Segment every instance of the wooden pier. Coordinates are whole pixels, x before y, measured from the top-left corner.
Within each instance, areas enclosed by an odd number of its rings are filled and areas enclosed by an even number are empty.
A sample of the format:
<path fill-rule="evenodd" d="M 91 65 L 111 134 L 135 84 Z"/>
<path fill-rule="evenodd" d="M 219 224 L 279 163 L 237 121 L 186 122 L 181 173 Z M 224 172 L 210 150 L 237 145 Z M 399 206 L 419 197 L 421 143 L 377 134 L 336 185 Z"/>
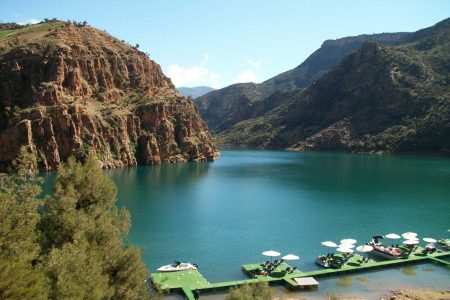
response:
<path fill-rule="evenodd" d="M 436 263 L 450 268 L 450 262 L 443 258 L 450 257 L 450 251 L 441 251 L 431 254 L 423 254 L 423 249 L 419 248 L 407 258 L 395 260 L 388 260 L 378 259 L 367 262 L 363 262 L 363 257 L 359 255 L 353 255 L 348 262 L 338 269 L 322 269 L 306 272 L 302 272 L 298 270 L 291 272 L 285 272 L 289 265 L 285 263 L 280 265 L 268 275 L 260 275 L 254 278 L 243 280 L 214 283 L 209 283 L 201 274 L 198 270 L 189 270 L 173 272 L 151 273 L 151 280 L 156 290 L 164 293 L 179 292 L 183 293 L 187 299 L 194 299 L 194 295 L 193 291 L 197 290 L 202 294 L 216 291 L 227 290 L 232 287 L 264 281 L 270 284 L 274 283 L 283 284 L 290 289 L 300 289 L 306 287 L 300 284 L 294 279 L 308 277 L 319 278 L 331 276 L 338 276 L 344 274 L 368 271 L 383 268 L 390 268 L 408 264 L 427 263 Z M 251 264 L 242 266 L 242 270 L 249 276 L 254 273 L 251 271 L 257 269 L 262 269 L 261 264 Z M 306 282 L 311 280 L 302 280 Z"/>

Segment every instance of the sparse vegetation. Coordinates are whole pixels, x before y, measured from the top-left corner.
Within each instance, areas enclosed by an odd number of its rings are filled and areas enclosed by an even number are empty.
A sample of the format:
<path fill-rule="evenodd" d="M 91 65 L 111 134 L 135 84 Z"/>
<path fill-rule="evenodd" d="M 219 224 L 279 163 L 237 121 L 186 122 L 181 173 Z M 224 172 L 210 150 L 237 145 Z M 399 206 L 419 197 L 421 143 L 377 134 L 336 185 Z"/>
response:
<path fill-rule="evenodd" d="M 237 287 L 230 289 L 229 293 L 225 299 L 228 300 L 268 300 L 272 299 L 272 293 L 270 288 L 267 282 L 259 282 L 255 284 L 247 284 Z"/>
<path fill-rule="evenodd" d="M 219 144 L 257 147 L 262 148 L 289 148 L 299 150 L 335 150 L 356 152 L 419 153 L 450 155 L 450 131 L 448 127 L 450 119 L 450 99 L 448 57 L 450 42 L 450 18 L 430 28 L 404 36 L 395 46 L 382 46 L 372 41 L 366 43 L 357 52 L 346 57 L 335 67 L 317 80 L 306 89 L 280 93 L 250 104 L 243 95 L 236 104 L 226 97 L 239 98 L 229 93 L 222 97 L 216 107 L 214 103 L 204 103 L 213 93 L 220 94 L 220 90 L 196 99 L 202 114 L 207 110 L 216 117 L 208 124 L 216 133 Z M 265 107 L 276 103 L 274 107 Z"/>

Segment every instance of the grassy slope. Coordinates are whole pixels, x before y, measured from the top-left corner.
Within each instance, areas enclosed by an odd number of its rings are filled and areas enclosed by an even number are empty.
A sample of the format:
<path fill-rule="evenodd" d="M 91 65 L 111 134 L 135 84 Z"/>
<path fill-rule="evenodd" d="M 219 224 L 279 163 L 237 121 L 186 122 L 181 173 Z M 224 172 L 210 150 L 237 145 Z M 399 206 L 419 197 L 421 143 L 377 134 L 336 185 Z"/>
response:
<path fill-rule="evenodd" d="M 0 52 L 2 52 L 16 46 L 19 46 L 25 43 L 27 43 L 35 39 L 46 35 L 50 32 L 56 29 L 61 27 L 64 23 L 60 21 L 51 21 L 53 22 L 39 23 L 41 24 L 28 25 L 18 29 L 10 29 L 0 30 Z"/>

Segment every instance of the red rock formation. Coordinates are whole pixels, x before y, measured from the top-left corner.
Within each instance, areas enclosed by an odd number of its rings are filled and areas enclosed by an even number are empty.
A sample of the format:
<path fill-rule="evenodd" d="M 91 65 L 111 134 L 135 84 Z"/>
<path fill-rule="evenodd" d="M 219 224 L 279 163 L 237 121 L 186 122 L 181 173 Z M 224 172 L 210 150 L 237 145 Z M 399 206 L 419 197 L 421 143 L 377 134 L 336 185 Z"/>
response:
<path fill-rule="evenodd" d="M 15 158 L 21 145 L 28 146 L 37 156 L 40 168 L 44 170 L 56 170 L 61 162 L 73 155 L 82 159 L 90 149 L 95 149 L 101 158 L 103 167 L 110 168 L 146 164 L 211 160 L 218 155 L 206 125 L 201 119 L 193 102 L 178 94 L 170 80 L 162 72 L 159 65 L 149 59 L 147 55 L 121 42 L 101 31 L 88 26 L 79 27 L 58 22 L 52 22 L 36 28 L 31 37 L 29 27 L 26 35 L 21 28 L 15 34 L 16 43 L 0 53 L 0 170 L 6 169 Z"/>

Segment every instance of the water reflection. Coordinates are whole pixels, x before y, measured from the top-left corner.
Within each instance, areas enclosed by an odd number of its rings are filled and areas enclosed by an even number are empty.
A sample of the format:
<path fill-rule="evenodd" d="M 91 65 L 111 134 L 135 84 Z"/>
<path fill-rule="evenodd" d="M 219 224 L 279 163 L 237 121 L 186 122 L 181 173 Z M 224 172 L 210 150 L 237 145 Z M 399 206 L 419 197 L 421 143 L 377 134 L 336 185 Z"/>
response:
<path fill-rule="evenodd" d="M 342 288 L 347 288 L 352 286 L 353 281 L 353 277 L 351 276 L 340 276 L 336 281 L 336 286 Z"/>
<path fill-rule="evenodd" d="M 417 265 L 410 265 L 401 268 L 401 272 L 405 275 L 410 276 L 416 276 L 417 274 Z"/>
<path fill-rule="evenodd" d="M 209 169 L 211 162 L 206 162 L 204 163 L 170 164 L 159 165 L 155 166 L 142 166 L 110 170 L 104 171 L 109 175 L 122 187 L 133 186 L 139 187 L 143 184 L 153 187 L 161 188 L 171 186 L 175 183 L 178 185 L 181 184 L 188 184 L 197 181 L 200 177 L 205 175 Z"/>
<path fill-rule="evenodd" d="M 363 277 L 356 277 L 356 279 L 355 277 L 356 281 L 360 282 L 359 283 L 364 285 L 370 283 L 370 279 Z"/>

